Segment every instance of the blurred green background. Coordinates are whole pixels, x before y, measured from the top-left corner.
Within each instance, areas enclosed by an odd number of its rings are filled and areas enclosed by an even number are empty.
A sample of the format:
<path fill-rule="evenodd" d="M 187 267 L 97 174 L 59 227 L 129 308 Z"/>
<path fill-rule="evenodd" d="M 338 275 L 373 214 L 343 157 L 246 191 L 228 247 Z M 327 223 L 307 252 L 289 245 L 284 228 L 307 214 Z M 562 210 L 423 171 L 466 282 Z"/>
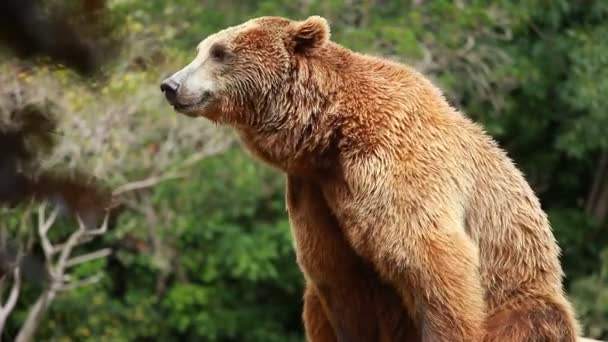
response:
<path fill-rule="evenodd" d="M 71 274 L 84 276 L 103 272 L 102 281 L 59 294 L 40 324 L 36 341 L 304 341 L 301 320 L 302 277 L 296 265 L 284 201 L 282 175 L 249 158 L 226 129 L 178 115 L 166 104 L 158 88 L 159 81 L 191 60 L 196 44 L 210 33 L 257 16 L 278 15 L 300 20 L 313 13 L 326 17 L 332 26 L 332 39 L 352 49 L 404 62 L 421 69 L 445 91 L 450 102 L 484 125 L 524 171 L 548 213 L 563 252 L 567 291 L 574 302 L 587 337 L 608 338 L 608 111 L 608 0 L 411 0 L 371 0 L 207 1 L 115 0 L 108 3 L 108 15 L 124 44 L 118 57 L 105 67 L 105 79 L 84 79 L 67 70 L 27 63 L 5 54 L 0 65 L 0 94 L 18 88 L 22 92 L 20 103 L 50 101 L 60 117 L 61 142 L 44 167 L 87 170 L 112 187 L 153 176 L 179 176 L 123 196 L 127 207 L 111 230 L 81 252 L 111 246 L 112 256 L 74 267 Z M 32 231 L 38 220 L 34 209 L 21 207 L 2 211 L 2 228 L 39 251 L 37 236 Z M 15 337 L 45 283 L 25 282 L 18 303 L 3 332 L 3 342 Z M 52 229 L 58 236 L 74 227 L 73 222 L 61 219 Z M 17 104 L 5 100 L 2 108 L 6 111 Z"/>

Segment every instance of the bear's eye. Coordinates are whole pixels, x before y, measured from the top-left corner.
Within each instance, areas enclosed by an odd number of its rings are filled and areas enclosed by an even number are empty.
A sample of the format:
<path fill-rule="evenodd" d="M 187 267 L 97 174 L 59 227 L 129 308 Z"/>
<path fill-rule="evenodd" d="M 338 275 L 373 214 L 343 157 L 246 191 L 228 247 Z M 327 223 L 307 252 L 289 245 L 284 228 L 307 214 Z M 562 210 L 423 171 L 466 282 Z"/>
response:
<path fill-rule="evenodd" d="M 222 45 L 218 44 L 214 44 L 211 48 L 210 53 L 210 55 L 214 60 L 219 61 L 223 61 L 225 58 L 227 54 L 226 47 Z"/>

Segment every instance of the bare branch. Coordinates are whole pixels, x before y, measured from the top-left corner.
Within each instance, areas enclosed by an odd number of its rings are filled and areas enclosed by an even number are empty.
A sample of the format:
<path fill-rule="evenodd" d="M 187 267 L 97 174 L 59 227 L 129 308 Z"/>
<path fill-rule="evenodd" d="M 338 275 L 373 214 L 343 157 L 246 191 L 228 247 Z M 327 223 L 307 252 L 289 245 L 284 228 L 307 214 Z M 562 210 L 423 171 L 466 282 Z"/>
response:
<path fill-rule="evenodd" d="M 149 188 L 165 181 L 184 177 L 185 176 L 174 170 L 165 174 L 156 176 L 151 176 L 145 179 L 124 184 L 116 188 L 112 193 L 113 196 L 117 196 L 129 192 L 146 188 Z M 200 161 L 201 160 L 219 152 L 223 150 L 231 143 L 232 139 L 218 139 L 221 141 L 216 141 L 212 144 L 206 144 L 205 150 L 192 154 L 176 168 L 179 170 L 184 169 Z"/>
<path fill-rule="evenodd" d="M 16 266 L 13 271 L 13 275 L 12 276 L 13 280 L 11 288 L 9 295 L 5 304 L 0 303 L 0 335 L 1 337 L 4 327 L 5 323 L 9 315 L 10 315 L 16 304 L 20 293 L 21 285 L 21 280 L 20 267 Z"/>
<path fill-rule="evenodd" d="M 2 307 L 2 311 L 6 311 L 11 312 L 14 307 L 17 301 L 19 295 L 21 282 L 20 267 L 18 266 L 14 268 L 13 275 L 13 284 L 6 303 Z"/>
<path fill-rule="evenodd" d="M 472 35 L 468 35 L 466 39 L 466 41 L 463 47 L 457 50 L 456 55 L 463 57 L 471 51 L 475 46 L 475 39 Z"/>
<path fill-rule="evenodd" d="M 84 225 L 80 224 L 79 229 L 78 229 L 70 235 L 62 250 L 54 270 L 57 272 L 57 277 L 61 277 L 65 271 L 67 261 L 73 249 L 78 243 L 86 231 Z M 79 218 L 79 224 L 81 221 Z"/>
<path fill-rule="evenodd" d="M 103 278 L 103 274 L 100 273 L 95 275 L 76 282 L 73 282 L 66 285 L 60 286 L 59 291 L 63 292 L 67 292 L 75 289 L 79 287 L 90 285 L 97 283 Z"/>
<path fill-rule="evenodd" d="M 104 216 L 104 219 L 102 225 L 97 229 L 92 230 L 90 229 L 86 230 L 86 235 L 91 236 L 97 235 L 101 235 L 107 232 L 108 226 L 109 217 L 109 213 Z M 79 216 L 78 215 L 79 226 L 84 227 L 83 223 Z"/>
<path fill-rule="evenodd" d="M 43 223 L 43 228 L 42 226 L 45 235 L 54 223 L 57 217 L 60 210 L 58 206 L 55 206 L 55 207 L 52 212 L 48 219 Z"/>
<path fill-rule="evenodd" d="M 44 291 L 38 298 L 34 304 L 29 311 L 27 317 L 18 334 L 16 338 L 15 337 L 15 342 L 28 342 L 32 341 L 36 331 L 44 314 L 53 300 L 57 292 L 51 288 Z"/>
<path fill-rule="evenodd" d="M 110 255 L 111 255 L 112 251 L 110 248 L 105 248 L 94 252 L 85 254 L 80 256 L 69 259 L 66 263 L 66 268 L 72 267 L 80 264 L 98 259 L 106 257 Z"/>
<path fill-rule="evenodd" d="M 131 182 L 122 185 L 113 191 L 113 196 L 117 196 L 124 193 L 132 191 L 151 187 L 156 185 L 164 181 L 183 177 L 183 175 L 177 174 L 167 174 L 169 175 L 157 176 L 153 176 L 143 180 Z"/>
<path fill-rule="evenodd" d="M 55 221 L 59 213 L 59 209 L 55 208 L 49 218 L 45 218 L 46 202 L 43 202 L 38 208 L 38 233 L 41 240 L 43 251 L 47 260 L 50 260 L 55 251 L 53 246 L 48 238 L 47 234 L 50 228 Z"/>
<path fill-rule="evenodd" d="M 16 342 L 28 342 L 32 340 L 43 316 L 59 292 L 65 292 L 73 289 L 100 281 L 103 275 L 99 274 L 83 280 L 72 282 L 70 275 L 65 273 L 67 268 L 107 256 L 111 253 L 111 249 L 104 249 L 72 258 L 71 255 L 75 247 L 90 240 L 93 236 L 105 233 L 108 225 L 109 215 L 106 215 L 101 226 L 95 230 L 87 228 L 81 218 L 77 215 L 78 228 L 70 234 L 67 240 L 54 246 L 48 238 L 47 233 L 57 217 L 58 209 L 56 208 L 49 218 L 45 218 L 46 203 L 38 208 L 38 215 L 39 221 L 38 232 L 40 236 L 46 258 L 47 271 L 50 275 L 50 284 L 43 291 L 28 313 L 27 317 L 16 338 Z M 61 253 L 55 262 L 52 256 L 56 253 Z"/>

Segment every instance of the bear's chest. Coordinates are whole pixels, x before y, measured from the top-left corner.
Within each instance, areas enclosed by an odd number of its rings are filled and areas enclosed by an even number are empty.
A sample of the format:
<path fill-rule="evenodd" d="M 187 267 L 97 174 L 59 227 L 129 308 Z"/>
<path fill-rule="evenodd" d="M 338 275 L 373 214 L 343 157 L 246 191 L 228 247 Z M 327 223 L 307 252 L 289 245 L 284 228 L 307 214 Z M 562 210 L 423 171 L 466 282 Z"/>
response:
<path fill-rule="evenodd" d="M 338 222 L 325 201 L 319 186 L 313 182 L 289 175 L 287 180 L 286 197 L 289 216 L 295 247 L 298 264 L 307 277 L 315 281 L 326 281 L 338 273 L 341 267 L 355 263 L 355 258 L 343 235 Z"/>
<path fill-rule="evenodd" d="M 327 204 L 329 209 L 336 219 L 337 223 L 341 227 L 341 232 L 351 248 L 356 249 L 360 255 L 367 258 L 369 253 L 373 253 L 369 238 L 368 238 L 374 228 L 374 224 L 378 222 L 374 218 L 378 213 L 373 195 L 365 198 L 360 198 L 360 196 L 355 196 L 347 187 L 340 184 L 330 186 L 323 186 L 323 197 Z M 381 207 L 385 204 L 379 204 Z"/>

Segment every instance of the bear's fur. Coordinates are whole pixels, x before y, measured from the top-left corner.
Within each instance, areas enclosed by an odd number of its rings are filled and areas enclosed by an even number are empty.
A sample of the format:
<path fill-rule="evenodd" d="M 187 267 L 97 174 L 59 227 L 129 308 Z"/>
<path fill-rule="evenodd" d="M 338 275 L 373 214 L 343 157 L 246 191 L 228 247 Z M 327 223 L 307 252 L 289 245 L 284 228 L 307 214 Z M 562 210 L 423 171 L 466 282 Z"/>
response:
<path fill-rule="evenodd" d="M 418 72 L 402 64 L 356 53 L 331 41 L 327 20 L 316 16 L 299 22 L 277 17 L 258 18 L 214 34 L 200 43 L 197 59 L 163 83 L 166 96 L 180 113 L 199 116 L 234 127 L 249 150 L 261 159 L 288 174 L 288 208 L 296 242 L 298 259 L 307 281 L 304 318 L 309 341 L 395 341 L 403 339 L 430 341 L 575 341 L 578 330 L 572 307 L 564 295 L 558 248 L 546 216 L 526 180 L 501 148 L 476 124 L 448 104 L 439 89 Z"/>
<path fill-rule="evenodd" d="M 357 256 L 346 240 L 335 218 L 324 200 L 321 188 L 313 182 L 290 175 L 287 180 L 287 204 L 292 224 L 298 262 L 306 277 L 307 284 L 304 299 L 304 318 L 308 341 L 376 341 L 380 342 L 403 341 L 419 341 L 418 333 L 394 290 L 381 281 L 371 265 Z M 328 312 L 327 316 L 323 313 L 323 305 Z"/>

